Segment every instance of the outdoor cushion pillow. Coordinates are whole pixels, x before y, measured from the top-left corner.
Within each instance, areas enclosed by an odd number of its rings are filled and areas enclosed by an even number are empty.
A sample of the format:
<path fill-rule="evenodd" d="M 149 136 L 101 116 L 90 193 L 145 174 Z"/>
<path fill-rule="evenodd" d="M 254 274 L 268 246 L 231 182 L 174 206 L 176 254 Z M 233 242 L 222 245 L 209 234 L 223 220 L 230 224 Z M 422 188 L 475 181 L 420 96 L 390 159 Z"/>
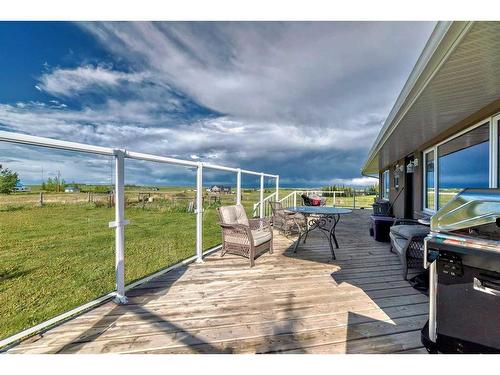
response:
<path fill-rule="evenodd" d="M 267 231 L 257 230 L 252 230 L 252 236 L 254 241 L 254 245 L 257 246 L 258 246 L 270 240 L 271 238 L 271 232 Z"/>
<path fill-rule="evenodd" d="M 243 206 L 239 205 L 233 205 L 231 206 L 225 206 L 220 208 L 220 210 L 224 223 L 229 224 L 241 224 L 249 226 L 249 223 Z"/>
<path fill-rule="evenodd" d="M 244 225 L 249 226 L 249 222 L 244 208 L 242 205 L 235 205 L 236 220 L 238 224 L 242 224 Z"/>
<path fill-rule="evenodd" d="M 394 235 L 407 239 L 409 239 L 414 236 L 417 235 L 427 235 L 430 231 L 429 227 L 422 225 L 397 225 L 391 227 L 390 230 Z"/>

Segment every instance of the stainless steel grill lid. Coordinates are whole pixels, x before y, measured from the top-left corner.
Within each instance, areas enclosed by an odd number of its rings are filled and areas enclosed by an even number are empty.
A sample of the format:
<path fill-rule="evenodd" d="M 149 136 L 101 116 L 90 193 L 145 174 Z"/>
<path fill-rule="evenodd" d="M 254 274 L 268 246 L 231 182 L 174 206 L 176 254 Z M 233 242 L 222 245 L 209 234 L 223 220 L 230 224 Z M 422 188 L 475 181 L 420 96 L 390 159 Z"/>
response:
<path fill-rule="evenodd" d="M 431 220 L 431 230 L 437 232 L 448 232 L 466 229 L 499 222 L 500 218 L 500 189 L 471 189 L 463 190 L 433 216 Z"/>

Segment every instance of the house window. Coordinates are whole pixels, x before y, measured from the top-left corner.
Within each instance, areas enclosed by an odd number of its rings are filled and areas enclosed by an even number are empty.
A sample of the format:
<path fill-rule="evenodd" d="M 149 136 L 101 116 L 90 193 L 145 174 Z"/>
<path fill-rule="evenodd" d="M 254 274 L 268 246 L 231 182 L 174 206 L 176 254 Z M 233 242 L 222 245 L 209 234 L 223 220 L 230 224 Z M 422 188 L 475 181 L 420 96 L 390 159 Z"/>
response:
<path fill-rule="evenodd" d="M 500 188 L 500 130 L 500 118 L 496 117 L 493 122 L 492 127 L 492 139 L 495 143 L 492 148 L 498 154 L 495 156 L 493 152 L 492 160 L 496 157 L 496 165 L 492 171 L 493 176 L 492 177 L 492 187 L 497 186 L 496 187 Z"/>
<path fill-rule="evenodd" d="M 425 165 L 425 172 L 424 177 L 425 181 L 424 186 L 424 208 L 430 210 L 435 210 L 435 184 L 434 173 L 435 165 L 434 150 L 432 150 L 425 154 L 424 153 Z"/>
<path fill-rule="evenodd" d="M 438 209 L 442 207 L 447 203 L 459 192 L 465 188 L 487 188 L 489 185 L 489 122 L 478 127 L 439 146 L 438 147 Z"/>
<path fill-rule="evenodd" d="M 382 179 L 382 198 L 386 200 L 389 200 L 390 180 L 389 174 L 389 170 L 387 170 L 383 172 Z"/>

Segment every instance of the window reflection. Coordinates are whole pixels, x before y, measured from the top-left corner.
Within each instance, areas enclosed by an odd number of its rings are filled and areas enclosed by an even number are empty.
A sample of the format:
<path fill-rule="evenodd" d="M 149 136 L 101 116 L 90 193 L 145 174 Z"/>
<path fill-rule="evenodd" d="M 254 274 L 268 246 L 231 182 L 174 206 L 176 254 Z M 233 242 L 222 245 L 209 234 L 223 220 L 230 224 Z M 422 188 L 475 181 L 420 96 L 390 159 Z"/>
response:
<path fill-rule="evenodd" d="M 435 206 L 434 207 L 435 202 L 434 179 L 434 151 L 430 151 L 432 152 L 427 153 L 425 157 L 425 164 L 426 162 L 425 168 L 426 174 L 425 179 L 426 183 L 425 190 L 425 208 L 433 210 Z"/>
<path fill-rule="evenodd" d="M 461 190 L 468 187 L 475 188 L 487 188 L 489 184 L 489 126 L 487 123 L 450 141 L 438 147 L 438 187 L 439 191 L 438 204 L 438 208 L 442 207 L 447 203 Z"/>
<path fill-rule="evenodd" d="M 390 181 L 389 174 L 389 170 L 385 170 L 387 171 L 384 171 L 382 180 L 383 184 L 383 188 L 382 193 L 383 194 L 382 198 L 388 200 L 389 200 Z"/>

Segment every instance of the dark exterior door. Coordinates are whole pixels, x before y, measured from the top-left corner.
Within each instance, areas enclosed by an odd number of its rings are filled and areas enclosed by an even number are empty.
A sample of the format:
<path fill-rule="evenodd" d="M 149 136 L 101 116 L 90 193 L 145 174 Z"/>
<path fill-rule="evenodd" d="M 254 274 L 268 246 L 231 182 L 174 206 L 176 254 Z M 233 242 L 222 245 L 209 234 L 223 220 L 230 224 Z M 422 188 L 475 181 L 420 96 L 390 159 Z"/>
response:
<path fill-rule="evenodd" d="M 415 159 L 413 155 L 405 158 L 405 193 L 404 212 L 405 218 L 413 218 L 413 213 L 414 209 L 413 206 L 414 196 L 413 198 L 414 190 L 414 186 L 413 182 L 414 182 L 413 173 L 408 173 L 406 166 Z"/>

